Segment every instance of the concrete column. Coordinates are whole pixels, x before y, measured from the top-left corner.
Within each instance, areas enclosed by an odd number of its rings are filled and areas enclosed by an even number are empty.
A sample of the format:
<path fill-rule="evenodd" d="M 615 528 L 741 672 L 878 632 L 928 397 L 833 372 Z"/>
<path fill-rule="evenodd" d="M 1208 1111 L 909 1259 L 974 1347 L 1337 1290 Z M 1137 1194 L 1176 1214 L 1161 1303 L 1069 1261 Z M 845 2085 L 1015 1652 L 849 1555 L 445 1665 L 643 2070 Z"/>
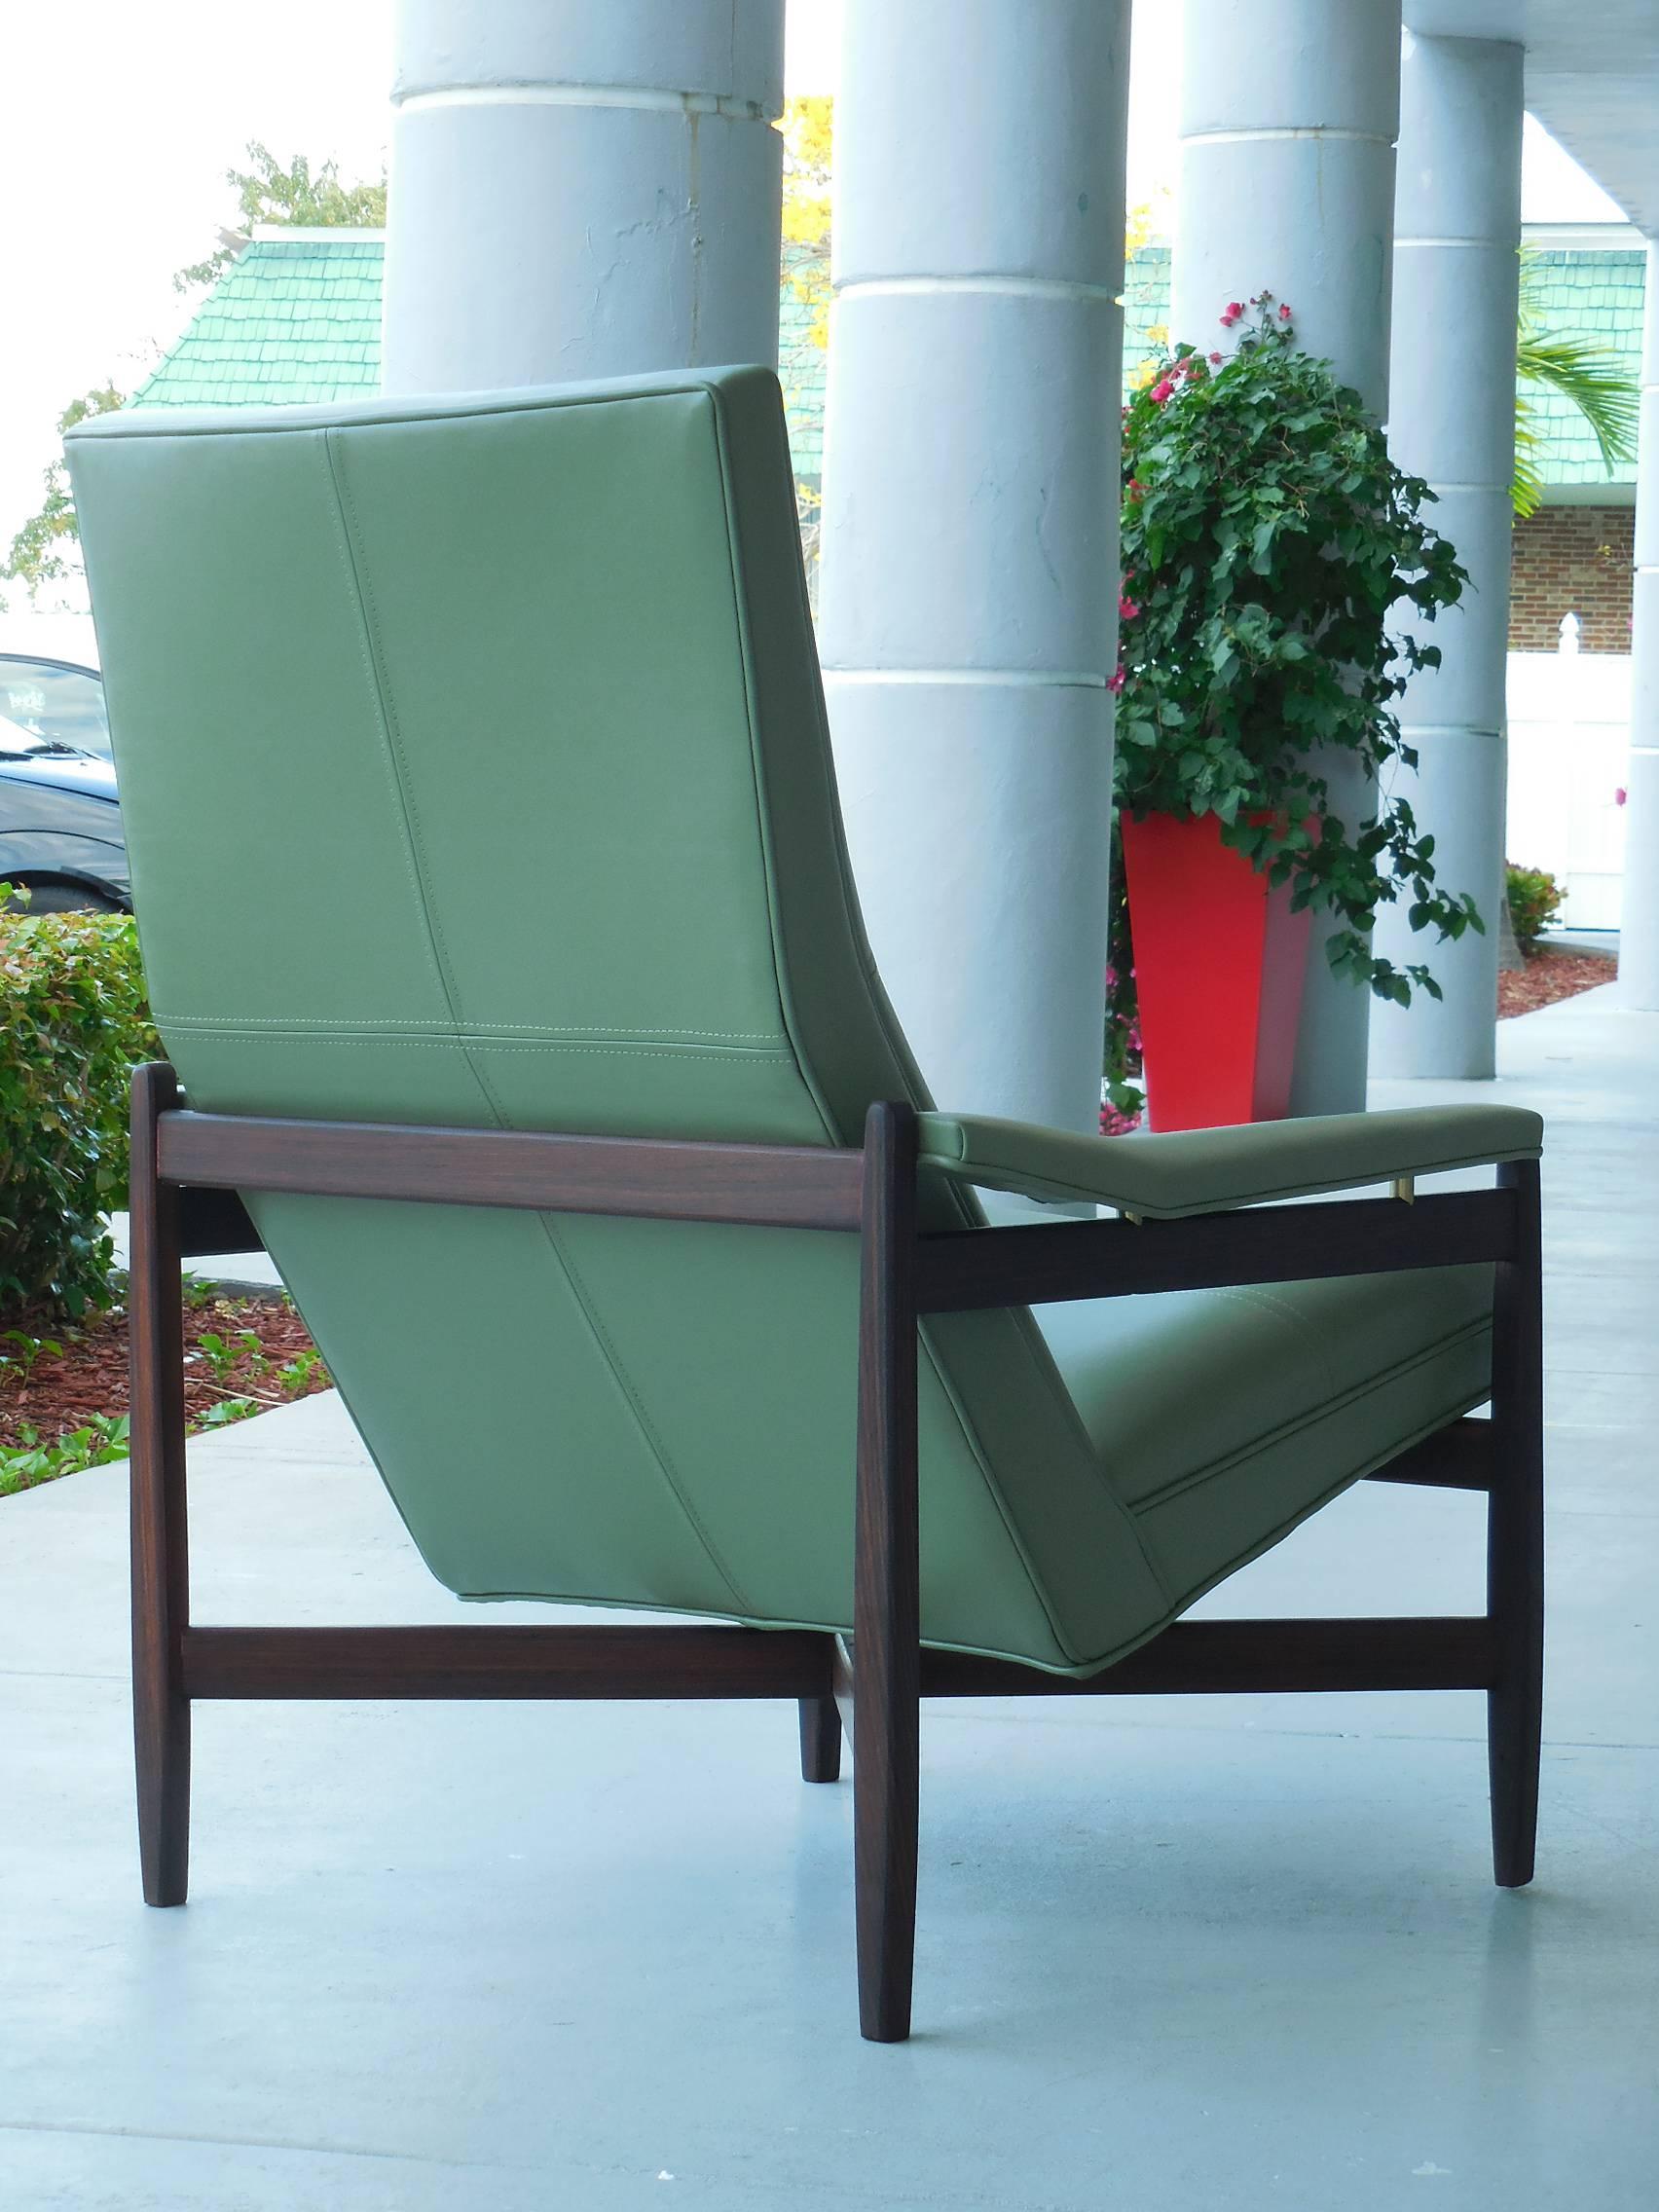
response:
<path fill-rule="evenodd" d="M 848 0 L 836 147 L 835 303 L 828 417 L 821 636 L 841 795 L 859 891 L 878 965 L 930 1086 L 940 1103 L 1087 1131 L 1097 1127 L 1107 906 L 1116 587 L 1128 0 Z"/>
<path fill-rule="evenodd" d="M 1411 930 L 1403 905 L 1382 910 L 1377 947 L 1398 965 L 1424 960 L 1445 993 L 1441 1002 L 1420 994 L 1408 1011 L 1373 1002 L 1372 1046 L 1378 1074 L 1468 1080 L 1494 1076 L 1499 906 L 1504 896 L 1506 762 L 1505 707 L 1512 518 L 1524 58 L 1520 45 L 1407 34 L 1404 43 L 1395 227 L 1394 310 L 1389 443 L 1400 467 L 1430 482 L 1439 498 L 1428 519 L 1454 545 L 1471 579 L 1459 604 L 1419 634 L 1442 650 L 1443 667 L 1414 679 L 1398 708 L 1403 733 L 1419 754 L 1419 769 L 1395 785 L 1436 842 L 1437 881 L 1451 893 L 1472 892 L 1488 927 L 1452 944 Z"/>
<path fill-rule="evenodd" d="M 1648 240 L 1645 325 L 1635 552 L 1631 751 L 1627 779 L 1627 831 L 1619 966 L 1622 1000 L 1631 1008 L 1659 1013 L 1659 240 Z"/>
<path fill-rule="evenodd" d="M 1181 174 L 1171 321 L 1173 338 L 1211 348 L 1226 344 L 1216 319 L 1227 303 L 1268 289 L 1293 307 L 1300 341 L 1309 352 L 1329 358 L 1381 420 L 1386 417 L 1395 141 L 1399 117 L 1401 0 L 1186 0 Z M 1292 1100 L 1296 1114 L 1358 1110 L 1364 1106 L 1370 995 L 1332 976 L 1323 957 L 1324 923 L 1317 923 L 1305 992 Z M 1347 790 L 1332 775 L 1337 809 L 1357 824 L 1375 803 L 1368 785 L 1355 774 Z"/>
<path fill-rule="evenodd" d="M 771 122 L 782 110 L 783 0 L 399 0 L 385 303 L 384 388 L 392 393 L 508 387 L 685 366 L 777 359 L 782 143 Z"/>

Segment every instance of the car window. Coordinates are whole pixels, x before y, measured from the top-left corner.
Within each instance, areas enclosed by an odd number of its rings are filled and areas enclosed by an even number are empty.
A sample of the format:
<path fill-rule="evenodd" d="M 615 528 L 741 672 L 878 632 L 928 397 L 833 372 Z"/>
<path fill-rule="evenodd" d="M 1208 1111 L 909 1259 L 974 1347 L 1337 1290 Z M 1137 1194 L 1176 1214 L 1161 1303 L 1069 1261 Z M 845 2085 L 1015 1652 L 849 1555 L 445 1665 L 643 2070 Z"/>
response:
<path fill-rule="evenodd" d="M 111 748 L 101 679 L 93 672 L 32 659 L 0 657 L 0 716 L 42 738 L 109 758 Z"/>

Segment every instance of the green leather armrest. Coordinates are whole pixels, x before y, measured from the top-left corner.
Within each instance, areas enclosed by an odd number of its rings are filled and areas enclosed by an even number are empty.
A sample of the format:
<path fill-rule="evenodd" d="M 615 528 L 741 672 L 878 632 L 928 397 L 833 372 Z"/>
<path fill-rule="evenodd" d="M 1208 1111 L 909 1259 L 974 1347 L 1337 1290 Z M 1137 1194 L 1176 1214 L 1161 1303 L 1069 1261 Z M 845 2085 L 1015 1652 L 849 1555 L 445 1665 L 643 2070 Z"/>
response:
<path fill-rule="evenodd" d="M 1150 1218 L 1168 1219 L 1506 1161 L 1537 1159 L 1542 1148 L 1541 1117 L 1518 1108 L 1481 1105 L 1429 1108 L 1324 1117 L 1116 1139 L 1076 1135 L 1017 1122 L 928 1112 L 919 1116 L 920 1166 L 965 1184 L 1022 1195 L 1039 1200 L 1097 1203 Z"/>

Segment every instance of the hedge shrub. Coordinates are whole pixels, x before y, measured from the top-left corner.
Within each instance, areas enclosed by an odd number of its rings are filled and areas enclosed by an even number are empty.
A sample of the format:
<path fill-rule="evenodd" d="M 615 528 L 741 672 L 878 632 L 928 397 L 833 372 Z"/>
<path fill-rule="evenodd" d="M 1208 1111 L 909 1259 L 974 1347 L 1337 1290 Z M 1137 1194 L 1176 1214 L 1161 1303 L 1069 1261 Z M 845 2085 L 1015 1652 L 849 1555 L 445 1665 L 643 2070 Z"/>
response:
<path fill-rule="evenodd" d="M 75 912 L 31 914 L 10 908 L 11 888 L 0 884 L 0 1314 L 8 1309 L 47 1309 L 73 1314 L 110 1302 L 113 1250 L 102 1217 L 127 1204 L 129 1078 L 134 1061 L 161 1056 L 150 1018 L 133 924 L 128 915 Z"/>
<path fill-rule="evenodd" d="M 1554 876 L 1546 870 L 1529 868 L 1506 863 L 1506 891 L 1515 936 L 1523 953 L 1529 955 L 1536 951 L 1544 930 L 1554 918 L 1565 899 L 1565 892 Z"/>

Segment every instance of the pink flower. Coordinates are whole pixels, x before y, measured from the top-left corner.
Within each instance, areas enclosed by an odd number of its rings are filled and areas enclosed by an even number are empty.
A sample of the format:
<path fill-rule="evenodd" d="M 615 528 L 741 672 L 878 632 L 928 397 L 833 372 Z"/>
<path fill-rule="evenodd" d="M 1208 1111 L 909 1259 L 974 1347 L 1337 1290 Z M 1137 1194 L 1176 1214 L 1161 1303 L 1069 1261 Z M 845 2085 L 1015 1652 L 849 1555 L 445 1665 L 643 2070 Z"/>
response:
<path fill-rule="evenodd" d="M 1173 382 L 1168 378 L 1164 378 L 1154 387 L 1150 395 L 1153 403 L 1162 405 L 1172 396 L 1175 387 Z"/>
<path fill-rule="evenodd" d="M 1125 597 L 1120 596 L 1119 611 L 1121 619 L 1127 621 L 1135 619 L 1141 611 L 1140 605 Z"/>
<path fill-rule="evenodd" d="M 1144 495 L 1144 489 L 1137 479 L 1131 479 L 1127 487 L 1126 496 L 1131 502 L 1138 502 Z"/>
<path fill-rule="evenodd" d="M 1107 682 L 1106 688 L 1114 695 L 1120 694 L 1124 686 L 1126 679 L 1125 671 L 1121 665 Z"/>
<path fill-rule="evenodd" d="M 1223 326 L 1230 327 L 1241 317 L 1244 312 L 1243 303 L 1236 301 L 1229 303 L 1220 319 Z"/>
<path fill-rule="evenodd" d="M 1614 793 L 1614 803 L 1621 808 L 1627 804 L 1628 796 L 1627 790 L 1623 787 L 1617 787 Z"/>
<path fill-rule="evenodd" d="M 1211 351 L 1208 356 L 1209 362 L 1213 365 L 1219 365 L 1223 360 L 1223 354 L 1219 351 Z"/>
<path fill-rule="evenodd" d="M 1281 322 L 1290 320 L 1292 312 L 1289 304 L 1281 304 L 1278 310 L 1278 318 Z"/>

